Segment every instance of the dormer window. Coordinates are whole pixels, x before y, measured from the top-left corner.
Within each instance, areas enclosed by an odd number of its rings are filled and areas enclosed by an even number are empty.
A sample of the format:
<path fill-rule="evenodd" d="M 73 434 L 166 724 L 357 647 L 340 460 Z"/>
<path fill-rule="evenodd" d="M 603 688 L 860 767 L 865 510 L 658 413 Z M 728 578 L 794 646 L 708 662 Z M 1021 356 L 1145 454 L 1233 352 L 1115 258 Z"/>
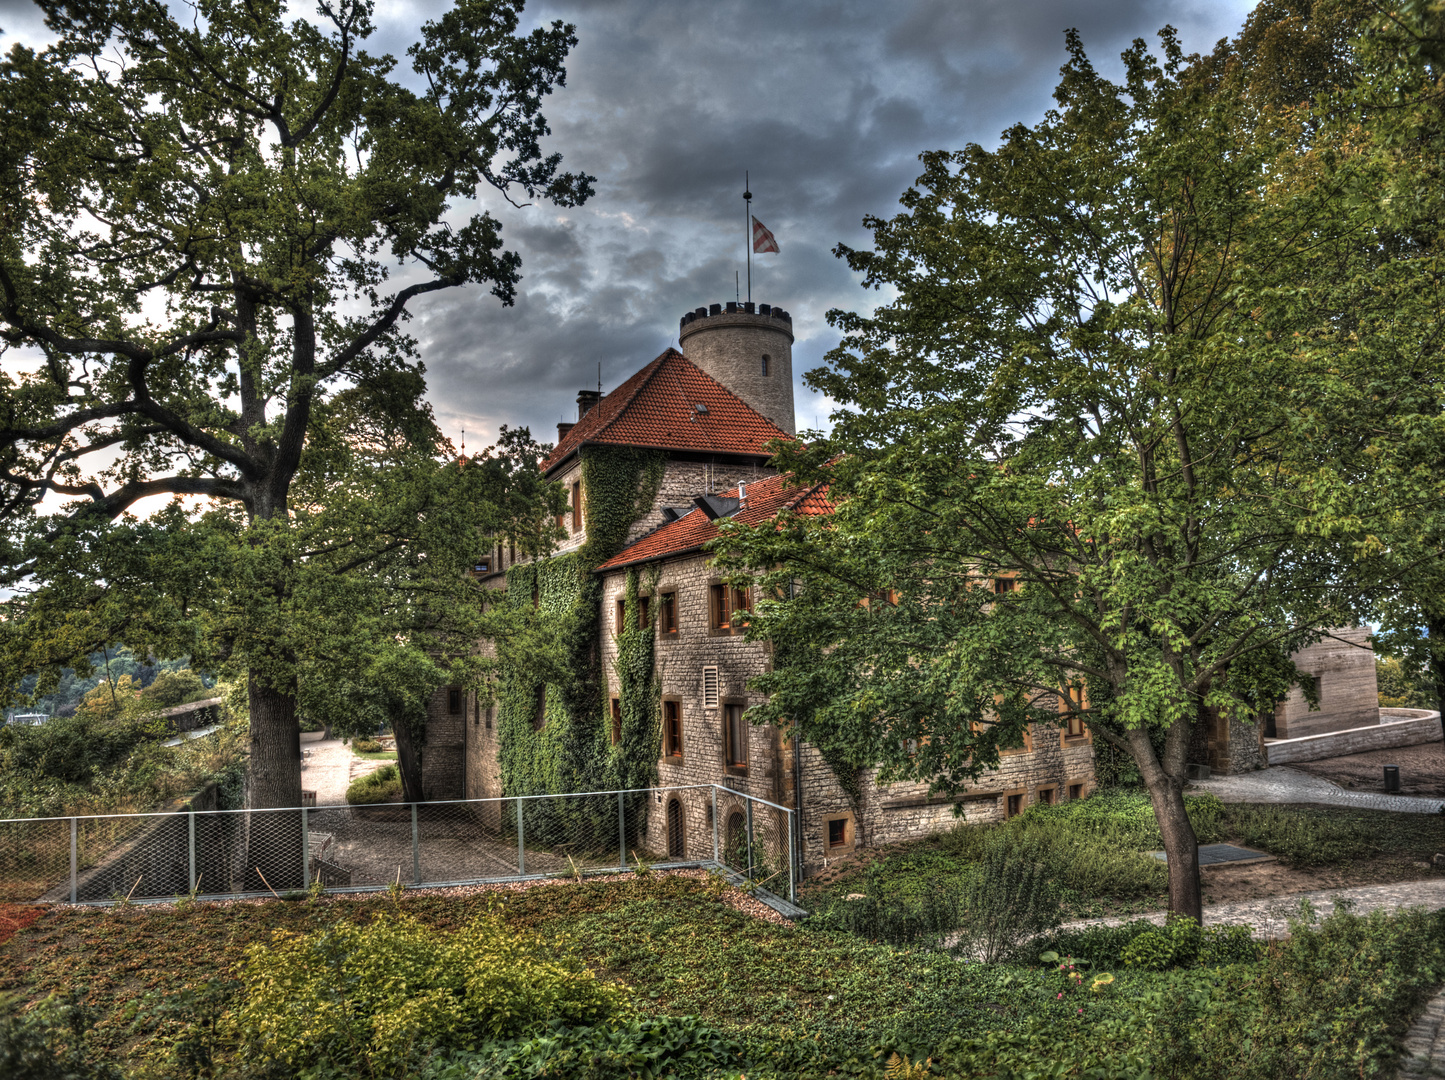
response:
<path fill-rule="evenodd" d="M 706 405 L 702 403 L 695 403 L 693 407 L 695 414 L 704 415 L 708 414 L 709 411 Z"/>

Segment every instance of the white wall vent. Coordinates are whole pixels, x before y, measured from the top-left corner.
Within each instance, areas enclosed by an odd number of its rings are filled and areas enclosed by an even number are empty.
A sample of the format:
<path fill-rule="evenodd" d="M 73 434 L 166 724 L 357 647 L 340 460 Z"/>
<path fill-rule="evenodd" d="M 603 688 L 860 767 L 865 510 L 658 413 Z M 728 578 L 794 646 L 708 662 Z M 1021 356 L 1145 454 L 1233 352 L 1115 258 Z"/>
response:
<path fill-rule="evenodd" d="M 707 709 L 714 709 L 718 707 L 719 701 L 719 670 L 717 666 L 704 666 L 702 670 L 703 676 L 703 706 Z"/>

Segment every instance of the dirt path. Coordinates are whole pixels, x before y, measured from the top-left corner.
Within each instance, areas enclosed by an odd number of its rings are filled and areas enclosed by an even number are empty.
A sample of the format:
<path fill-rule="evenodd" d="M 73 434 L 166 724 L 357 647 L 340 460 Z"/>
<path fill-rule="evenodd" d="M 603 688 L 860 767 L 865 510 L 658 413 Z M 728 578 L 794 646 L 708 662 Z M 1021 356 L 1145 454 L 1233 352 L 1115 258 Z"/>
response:
<path fill-rule="evenodd" d="M 1396 765 L 1400 767 L 1401 795 L 1445 797 L 1445 745 L 1438 741 L 1414 746 L 1370 751 L 1317 761 L 1292 763 L 1290 767 L 1337 784 L 1343 789 L 1384 794 L 1383 765 Z"/>

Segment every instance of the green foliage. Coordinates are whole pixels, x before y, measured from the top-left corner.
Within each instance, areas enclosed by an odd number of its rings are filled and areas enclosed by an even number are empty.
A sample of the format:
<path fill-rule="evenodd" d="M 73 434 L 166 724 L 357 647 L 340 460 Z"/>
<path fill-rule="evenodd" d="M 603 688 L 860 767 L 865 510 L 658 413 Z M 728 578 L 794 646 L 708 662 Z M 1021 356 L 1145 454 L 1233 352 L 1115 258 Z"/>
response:
<path fill-rule="evenodd" d="M 1035 857 L 1029 845 L 1014 845 L 1006 835 L 993 834 L 986 843 L 978 874 L 973 876 L 966 887 L 963 899 L 966 914 L 963 930 L 963 946 L 985 963 L 996 963 L 1012 952 L 1024 941 L 1058 927 L 1061 918 L 1059 896 L 1050 876 L 1048 864 Z"/>
<path fill-rule="evenodd" d="M 212 693 L 200 675 L 190 668 L 161 672 L 149 686 L 141 691 L 140 698 L 160 708 L 165 708 L 209 697 Z"/>
<path fill-rule="evenodd" d="M 371 738 L 359 738 L 352 741 L 351 746 L 352 750 L 361 754 L 376 754 L 383 752 L 383 746 L 378 740 Z"/>
<path fill-rule="evenodd" d="M 1230 806 L 1227 817 L 1229 832 L 1246 845 L 1264 850 L 1295 866 L 1334 866 L 1347 864 L 1379 852 L 1383 846 L 1377 829 L 1368 816 L 1339 816 L 1315 814 L 1299 808 L 1274 804 Z"/>
<path fill-rule="evenodd" d="M 685 1077 L 716 1076 L 716 1070 L 738 1060 L 740 1044 L 695 1017 L 631 1018 L 622 1023 L 571 1029 L 557 1022 L 543 1035 L 498 1045 L 479 1053 L 437 1058 L 422 1071 L 420 1080 L 472 1080 L 480 1076 L 502 1080 L 612 1080 L 619 1077 Z"/>
<path fill-rule="evenodd" d="M 1137 936 L 1122 951 L 1119 958 L 1125 966 L 1157 971 L 1176 966 L 1186 966 L 1192 963 L 1199 953 L 1202 942 L 1201 927 L 1192 919 L 1180 916 L 1169 919 L 1163 928 L 1148 931 Z"/>
<path fill-rule="evenodd" d="M 387 765 L 373 772 L 358 777 L 349 784 L 346 793 L 347 804 L 360 805 L 402 801 L 402 786 L 398 768 L 394 765 Z"/>
<path fill-rule="evenodd" d="M 373 1077 L 401 1076 L 425 1050 L 477 1048 L 481 1042 L 542 1033 L 550 1023 L 590 1026 L 623 1013 L 627 996 L 620 987 L 596 979 L 555 940 L 509 928 L 493 913 L 479 916 L 447 935 L 439 937 L 411 916 L 383 914 L 364 928 L 347 922 L 316 934 L 279 938 L 271 945 L 250 948 L 244 973 L 245 999 L 237 1015 L 242 1032 L 257 1042 L 260 1052 L 295 1069 L 324 1065 Z"/>
<path fill-rule="evenodd" d="M 625 598 L 626 628 L 618 637 L 617 684 L 622 710 L 621 739 L 613 746 L 609 736 L 611 724 L 596 643 L 602 628 L 600 578 L 591 570 L 622 548 L 630 525 L 656 498 L 666 460 L 660 452 L 621 447 L 593 446 L 582 451 L 587 541 L 579 551 L 511 566 L 507 573 L 505 634 L 495 635 L 501 667 L 497 693 L 499 762 L 504 792 L 509 795 L 555 794 L 594 790 L 639 790 L 655 783 L 660 733 L 660 693 L 655 676 L 653 627 L 639 627 L 640 597 L 647 591 L 634 573 L 628 575 Z M 549 835 L 555 813 L 589 815 L 606 824 L 595 835 L 613 835 L 616 803 L 538 800 L 527 804 L 527 832 L 536 838 Z M 627 809 L 629 846 L 637 843 L 642 816 L 639 796 Z M 536 722 L 538 694 L 545 694 L 545 723 L 538 729 Z"/>
<path fill-rule="evenodd" d="M 92 1012 L 75 1000 L 64 1001 L 51 996 L 28 1007 L 22 999 L 7 995 L 0 998 L 0 1075 L 10 1080 L 120 1080 L 121 1074 L 116 1065 L 94 1054 L 89 1044 L 89 1033 L 94 1020 Z"/>
<path fill-rule="evenodd" d="M 1377 657 L 1375 661 L 1380 708 L 1391 708 L 1435 709 L 1433 687 L 1428 685 L 1426 672 L 1410 664 L 1408 659 L 1403 657 Z"/>

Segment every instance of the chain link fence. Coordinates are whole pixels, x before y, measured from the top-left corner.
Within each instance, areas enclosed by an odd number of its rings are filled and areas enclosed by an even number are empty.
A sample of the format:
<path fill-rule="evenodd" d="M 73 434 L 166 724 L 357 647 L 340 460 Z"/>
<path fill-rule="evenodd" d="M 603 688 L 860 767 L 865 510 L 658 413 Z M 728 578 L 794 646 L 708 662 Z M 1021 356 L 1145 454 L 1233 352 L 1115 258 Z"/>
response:
<path fill-rule="evenodd" d="M 0 901 L 94 903 L 167 899 L 190 893 L 209 898 L 280 894 L 319 886 L 329 891 L 493 882 L 611 871 L 647 864 L 660 869 L 701 866 L 724 869 L 754 887 L 795 904 L 799 875 L 794 811 L 725 787 L 699 786 L 490 799 L 261 810 L 202 811 L 64 818 L 0 820 Z"/>

